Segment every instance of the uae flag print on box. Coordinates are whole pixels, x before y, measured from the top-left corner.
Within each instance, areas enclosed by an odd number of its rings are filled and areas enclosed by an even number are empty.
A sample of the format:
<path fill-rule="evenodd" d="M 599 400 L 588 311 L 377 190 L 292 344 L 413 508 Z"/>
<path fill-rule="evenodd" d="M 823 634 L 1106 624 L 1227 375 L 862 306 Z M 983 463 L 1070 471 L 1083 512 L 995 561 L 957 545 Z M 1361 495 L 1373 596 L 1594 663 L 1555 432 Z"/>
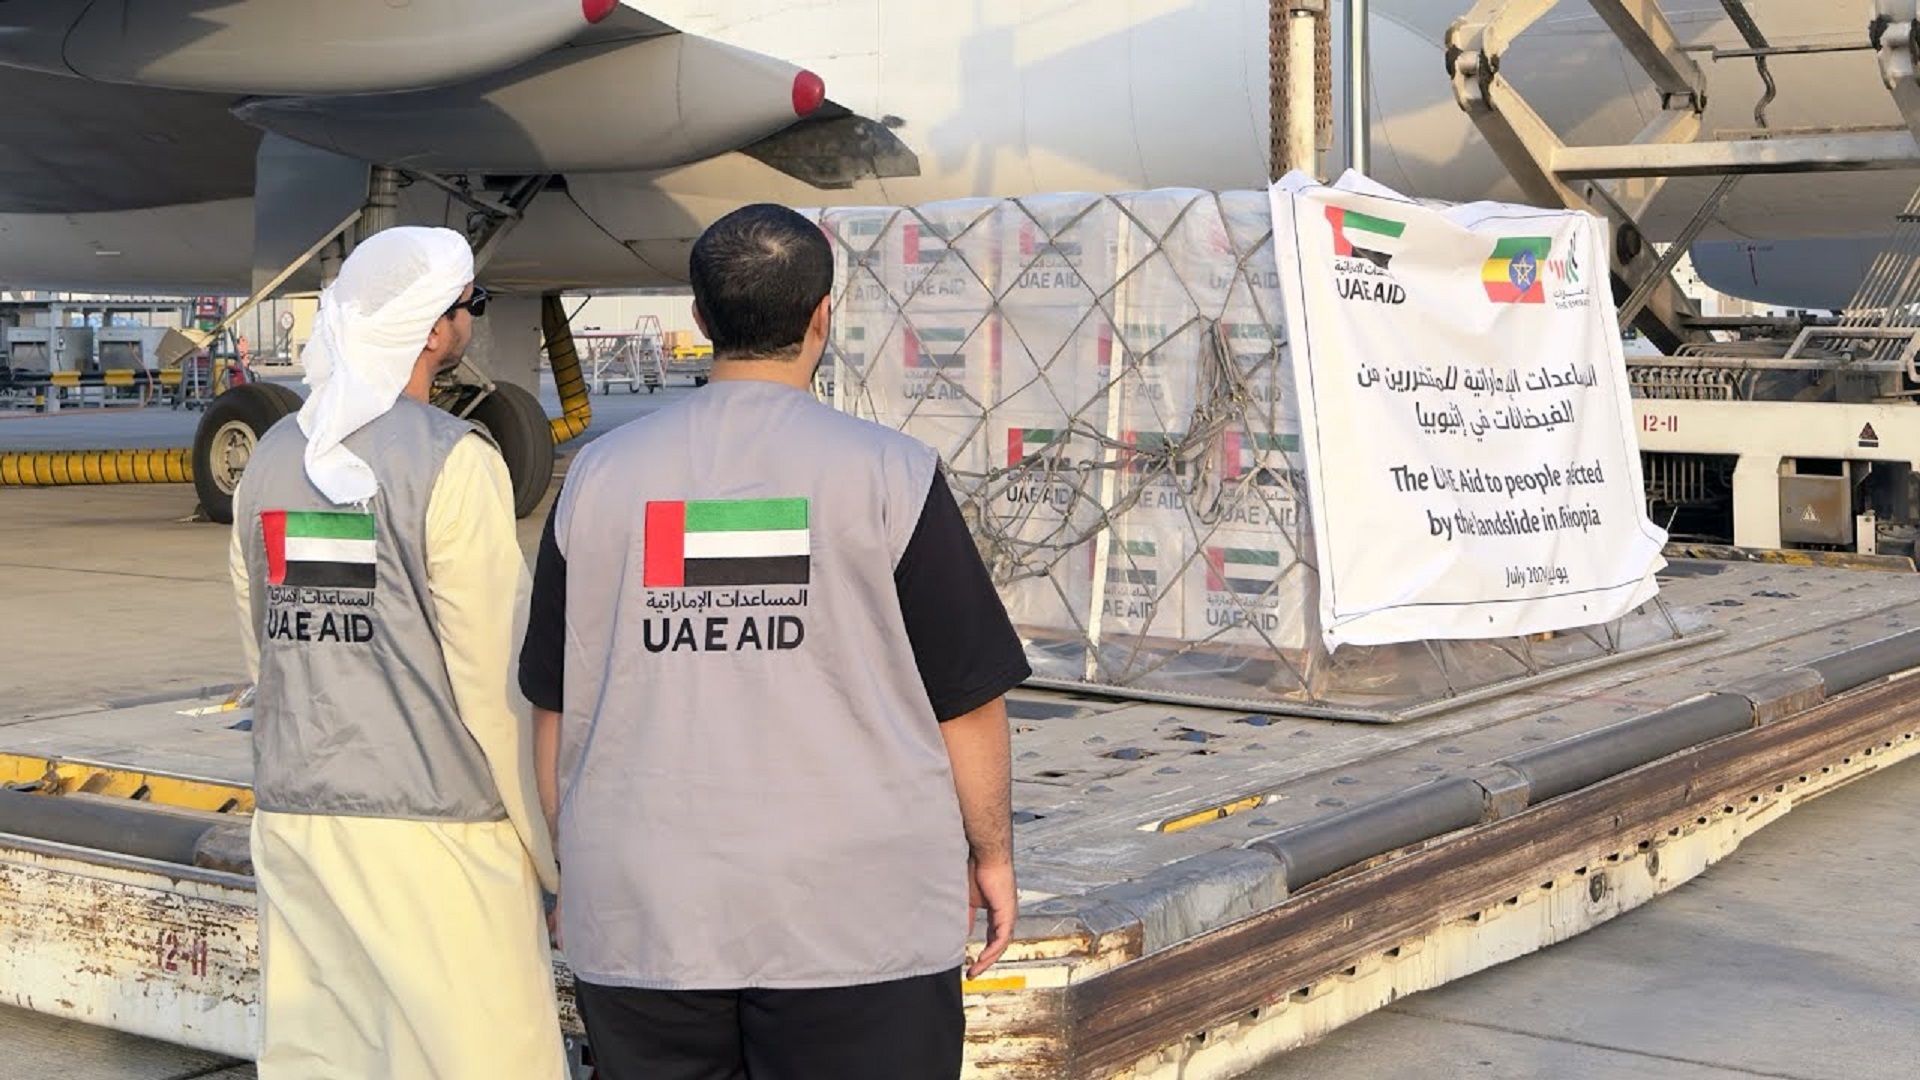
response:
<path fill-rule="evenodd" d="M 313 512 L 274 510 L 260 514 L 268 565 L 267 581 L 269 585 L 372 590 L 376 581 L 375 521 L 371 514 L 344 512 Z"/>
<path fill-rule="evenodd" d="M 793 585 L 809 583 L 811 559 L 808 500 L 801 498 L 651 502 L 647 503 L 643 583 L 648 588 L 717 587 L 759 585 Z"/>

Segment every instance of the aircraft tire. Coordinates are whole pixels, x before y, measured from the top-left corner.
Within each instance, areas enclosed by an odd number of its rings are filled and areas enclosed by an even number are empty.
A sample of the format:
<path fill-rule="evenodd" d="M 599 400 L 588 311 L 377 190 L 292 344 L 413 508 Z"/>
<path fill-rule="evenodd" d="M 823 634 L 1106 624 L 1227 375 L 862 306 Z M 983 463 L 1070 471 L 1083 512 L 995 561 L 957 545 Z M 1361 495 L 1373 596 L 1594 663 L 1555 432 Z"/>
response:
<path fill-rule="evenodd" d="M 303 398 L 284 386 L 266 382 L 247 382 L 218 394 L 206 407 L 196 428 L 191 457 L 193 481 L 201 506 L 209 519 L 225 525 L 233 521 L 233 495 L 247 462 L 260 439 L 282 418 L 299 410 Z"/>
<path fill-rule="evenodd" d="M 551 424 L 538 399 L 526 389 L 512 383 L 500 383 L 473 408 L 467 419 L 485 428 L 500 450 L 512 482 L 516 517 L 525 518 L 534 511 L 551 484 L 555 458 Z"/>

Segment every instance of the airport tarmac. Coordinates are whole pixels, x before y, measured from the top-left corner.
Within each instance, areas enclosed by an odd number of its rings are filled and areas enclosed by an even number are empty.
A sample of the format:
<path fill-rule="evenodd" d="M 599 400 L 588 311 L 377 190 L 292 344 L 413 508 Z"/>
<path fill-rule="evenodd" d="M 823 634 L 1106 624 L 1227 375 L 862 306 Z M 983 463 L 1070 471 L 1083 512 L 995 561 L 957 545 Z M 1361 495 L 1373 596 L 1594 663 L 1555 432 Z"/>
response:
<path fill-rule="evenodd" d="M 1261 1080 L 1431 1072 L 1452 1076 L 1842 1077 L 1848 1080 L 1909 1075 L 1900 1033 L 1920 1028 L 1920 989 L 1900 975 L 1914 968 L 1911 895 L 1920 871 L 1905 853 L 1903 808 L 1920 792 L 1920 768 L 1902 767 L 1787 816 L 1698 882 L 1577 940 L 1440 991 L 1419 995 L 1251 1075 Z M 111 727 L 130 716 L 171 714 L 171 702 L 217 694 L 240 679 L 236 624 L 225 580 L 225 529 L 188 520 L 194 498 L 184 485 L 0 491 L 0 569 L 8 573 L 9 641 L 0 653 L 0 744 L 128 745 Z M 1834 571 L 1797 575 L 1790 590 L 1766 568 L 1727 568 L 1725 590 L 1738 583 L 1741 606 L 1720 610 L 1729 628 L 1799 609 L 1791 636 L 1744 642 L 1735 635 L 1659 658 L 1650 677 L 1628 688 L 1617 670 L 1541 687 L 1509 704 L 1499 724 L 1443 717 L 1399 727 L 1303 721 L 1223 734 L 1218 751 L 1180 763 L 1193 780 L 1169 780 L 1160 767 L 1110 779 L 1141 816 L 1205 785 L 1209 767 L 1264 756 L 1267 781 L 1294 792 L 1259 818 L 1208 825 L 1153 858 L 1239 843 L 1235 834 L 1325 812 L 1340 800 L 1365 797 L 1376 782 L 1328 767 L 1358 754 L 1397 752 L 1398 764 L 1377 778 L 1397 784 L 1496 755 L 1500 741 L 1530 740 L 1681 699 L 1709 683 L 1785 667 L 1795 660 L 1920 623 L 1920 580 Z M 48 1075 L 136 1080 L 250 1076 L 229 1060 L 16 1011 L 0 1013 L 0 1050 Z M 1086 856 L 1104 834 L 1059 785 L 1022 783 L 1021 807 L 1048 819 L 1024 827 L 1025 885 L 1059 893 L 1098 885 Z M 1085 712 L 1023 725 L 1023 740 L 1092 741 L 1087 732 L 1132 727 L 1161 738 L 1171 710 L 1160 706 L 1088 706 Z M 687 393 L 678 387 L 659 394 L 595 396 L 594 435 Z M 212 722 L 189 735 L 238 769 L 245 739 Z M 1846 895 L 1858 920 L 1829 926 L 1823 897 Z M 523 547 L 532 552 L 545 506 L 520 524 Z M 1668 581 L 1683 596 L 1718 569 Z M 1801 1052 L 1825 1040 L 1846 1041 L 1845 1053 Z M 1765 1039 L 1727 1035 L 1765 1028 Z"/>

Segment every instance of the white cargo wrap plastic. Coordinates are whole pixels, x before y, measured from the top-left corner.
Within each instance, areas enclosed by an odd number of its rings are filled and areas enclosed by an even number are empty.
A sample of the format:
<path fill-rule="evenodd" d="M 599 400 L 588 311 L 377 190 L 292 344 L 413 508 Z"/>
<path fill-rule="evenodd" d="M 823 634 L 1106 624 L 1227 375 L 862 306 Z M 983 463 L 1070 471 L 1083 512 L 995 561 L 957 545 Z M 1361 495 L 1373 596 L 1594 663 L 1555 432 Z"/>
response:
<path fill-rule="evenodd" d="M 1479 639 L 1562 630 L 1614 620 L 1655 596 L 1666 534 L 1647 518 L 1625 366 L 1606 271 L 1606 226 L 1592 215 L 1491 203 L 1429 208 L 1352 173 L 1332 188 L 1295 173 L 1273 188 L 1272 203 L 1296 378 L 1320 563 L 1320 630 L 1329 649 L 1434 639 Z"/>
<path fill-rule="evenodd" d="M 1137 696 L 1382 720 L 1400 719 L 1477 688 L 1680 640 L 1683 631 L 1661 611 L 1550 641 L 1460 641 L 1329 651 L 1322 639 L 1320 579 L 1304 478 L 1308 475 L 1268 193 L 1165 190 L 1107 196 L 1066 194 L 1016 200 L 971 200 L 910 208 L 835 208 L 814 214 L 835 247 L 834 339 L 817 386 L 841 409 L 902 429 L 936 447 L 1042 684 L 1098 687 Z"/>

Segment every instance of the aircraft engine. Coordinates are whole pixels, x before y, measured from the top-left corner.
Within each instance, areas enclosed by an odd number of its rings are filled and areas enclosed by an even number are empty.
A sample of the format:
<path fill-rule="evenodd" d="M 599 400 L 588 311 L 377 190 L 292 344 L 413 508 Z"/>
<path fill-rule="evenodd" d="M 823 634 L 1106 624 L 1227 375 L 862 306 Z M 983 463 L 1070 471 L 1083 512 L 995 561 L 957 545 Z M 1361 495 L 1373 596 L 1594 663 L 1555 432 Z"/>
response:
<path fill-rule="evenodd" d="M 99 81 L 184 90 L 260 95 L 377 93 L 440 86 L 494 72 L 532 58 L 571 39 L 618 9 L 620 0 L 251 0 L 240 2 L 201 0 L 8 0 L 0 42 L 0 64 Z"/>
<path fill-rule="evenodd" d="M 818 112 L 825 103 L 825 86 L 818 76 L 784 61 L 692 35 L 668 34 L 644 39 L 562 48 L 515 69 L 457 86 L 400 94 L 256 99 L 234 109 L 244 122 L 304 143 L 364 161 L 434 172 L 530 173 L 645 170 L 677 166 L 741 148 Z"/>

